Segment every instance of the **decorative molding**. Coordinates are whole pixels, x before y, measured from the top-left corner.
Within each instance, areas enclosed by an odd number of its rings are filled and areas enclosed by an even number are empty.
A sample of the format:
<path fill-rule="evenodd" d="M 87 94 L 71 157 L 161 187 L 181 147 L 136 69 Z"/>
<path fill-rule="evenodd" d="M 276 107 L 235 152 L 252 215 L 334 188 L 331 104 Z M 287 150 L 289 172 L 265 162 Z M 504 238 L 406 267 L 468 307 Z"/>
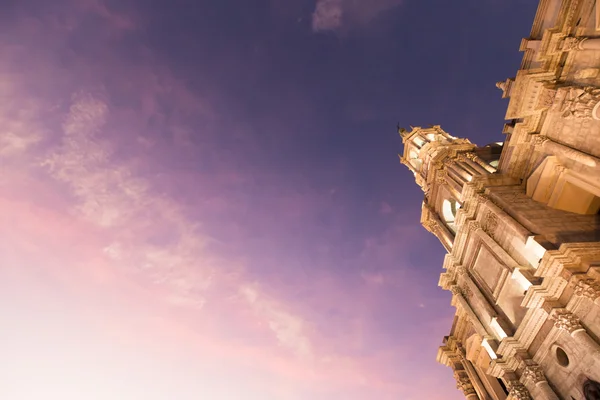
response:
<path fill-rule="evenodd" d="M 585 242 L 583 243 L 563 243 L 558 250 L 548 250 L 544 255 L 536 271 L 536 276 L 545 277 L 551 277 L 561 276 L 565 270 L 572 272 L 580 272 L 585 264 L 588 262 L 600 261 L 600 242 Z"/>
<path fill-rule="evenodd" d="M 574 292 L 575 296 L 585 297 L 590 299 L 594 301 L 598 298 L 600 298 L 600 283 L 596 279 L 592 278 L 586 278 L 578 281 L 575 287 Z"/>
<path fill-rule="evenodd" d="M 469 232 L 473 232 L 481 228 L 479 222 L 475 221 L 470 221 L 467 226 Z"/>
<path fill-rule="evenodd" d="M 566 37 L 563 41 L 562 43 L 561 50 L 566 52 L 567 51 L 577 51 L 582 50 L 582 46 L 581 48 L 582 43 L 588 39 L 588 37 Z"/>
<path fill-rule="evenodd" d="M 489 210 L 485 213 L 483 220 L 483 229 L 486 233 L 492 237 L 494 237 L 494 234 L 498 226 L 498 218 L 496 214 Z"/>
<path fill-rule="evenodd" d="M 569 29 L 573 23 L 574 17 L 576 12 L 579 7 L 580 3 L 580 0 L 571 0 L 571 2 L 567 11 L 563 26 L 563 29 Z"/>
<path fill-rule="evenodd" d="M 466 276 L 468 272 L 467 273 L 467 268 L 464 266 L 460 265 L 456 267 L 455 270 L 457 276 Z"/>
<path fill-rule="evenodd" d="M 457 285 L 453 285 L 450 289 L 451 293 L 456 296 L 463 296 L 463 290 Z"/>
<path fill-rule="evenodd" d="M 553 104 L 550 110 L 560 112 L 563 118 L 588 119 L 592 119 L 596 120 L 600 119 L 596 114 L 600 100 L 600 88 L 591 86 L 580 87 L 578 86 L 565 86 L 557 89 Z"/>
<path fill-rule="evenodd" d="M 550 140 L 548 137 L 541 135 L 537 134 L 539 135 L 534 135 L 532 141 L 535 147 L 540 147 L 546 142 Z"/>
<path fill-rule="evenodd" d="M 535 384 L 542 382 L 546 382 L 546 378 L 543 372 L 543 369 L 539 365 L 536 364 L 532 365 L 527 365 L 524 369 L 522 374 L 522 378 L 526 380 L 530 381 Z"/>
<path fill-rule="evenodd" d="M 447 173 L 447 172 L 443 170 L 440 170 L 436 176 L 436 180 L 435 178 L 436 183 L 441 184 L 439 185 L 444 185 L 448 182 L 446 181 Z"/>
<path fill-rule="evenodd" d="M 554 322 L 555 327 L 560 330 L 563 330 L 571 334 L 576 331 L 584 329 L 580 323 L 579 318 L 571 312 L 565 309 L 555 309 L 551 312 L 550 317 Z"/>
<path fill-rule="evenodd" d="M 461 374 L 457 372 L 455 372 L 454 376 L 457 382 L 457 389 L 462 390 L 465 396 L 470 396 L 468 395 L 476 394 L 474 387 L 471 382 L 470 378 L 466 375 Z"/>
<path fill-rule="evenodd" d="M 519 400 L 533 400 L 528 390 L 523 384 L 516 380 L 508 381 L 507 387 L 509 390 L 509 395 L 512 399 Z"/>

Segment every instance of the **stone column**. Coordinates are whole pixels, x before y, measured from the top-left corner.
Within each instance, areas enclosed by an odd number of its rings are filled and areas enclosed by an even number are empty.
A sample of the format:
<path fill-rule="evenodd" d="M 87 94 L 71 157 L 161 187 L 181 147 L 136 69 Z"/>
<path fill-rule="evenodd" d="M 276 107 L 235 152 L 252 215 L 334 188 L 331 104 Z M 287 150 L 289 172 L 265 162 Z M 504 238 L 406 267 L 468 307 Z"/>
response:
<path fill-rule="evenodd" d="M 556 142 L 545 136 L 540 135 L 536 135 L 534 139 L 534 144 L 545 152 L 561 156 L 582 164 L 592 168 L 600 168 L 600 159 L 591 155 L 582 152 Z"/>
<path fill-rule="evenodd" d="M 581 325 L 578 317 L 566 309 L 554 309 L 551 313 L 550 317 L 554 322 L 555 327 L 561 330 L 568 332 L 577 344 L 581 347 L 585 354 L 589 354 L 594 360 L 598 360 L 600 363 L 600 345 L 590 336 L 582 325 Z"/>
<path fill-rule="evenodd" d="M 450 177 L 457 181 L 461 186 L 468 182 L 469 182 L 469 175 L 463 170 L 454 163 L 455 164 L 450 164 L 446 167 L 449 177 Z"/>
<path fill-rule="evenodd" d="M 453 298 L 458 306 L 462 310 L 467 314 L 469 320 L 473 326 L 476 333 L 482 337 L 486 337 L 489 335 L 487 331 L 463 295 L 462 291 L 460 287 L 456 285 L 451 287 L 451 291 L 453 295 Z"/>
<path fill-rule="evenodd" d="M 460 373 L 459 371 L 455 371 L 455 378 L 457 382 L 457 388 L 462 391 L 465 396 L 466 400 L 480 400 L 480 399 L 476 392 L 474 387 L 471 382 L 468 376 Z"/>
<path fill-rule="evenodd" d="M 448 176 L 447 172 L 445 170 L 439 172 L 436 178 L 436 182 L 441 185 L 447 185 L 451 193 L 456 199 L 460 199 L 462 189 L 460 185 L 452 178 Z"/>
<path fill-rule="evenodd" d="M 461 346 L 458 350 L 458 354 L 461 362 L 467 373 L 471 381 L 477 395 L 482 399 L 488 400 L 489 398 L 487 391 L 485 387 L 475 369 L 470 361 L 466 357 L 464 348 Z"/>
<path fill-rule="evenodd" d="M 462 162 L 458 161 L 454 161 L 447 167 L 450 169 L 456 174 L 462 178 L 462 179 L 465 183 L 470 181 L 474 175 L 473 172 L 466 168 Z"/>
<path fill-rule="evenodd" d="M 509 391 L 509 395 L 507 400 L 532 400 L 530 393 L 525 386 L 516 380 L 511 380 L 513 381 L 509 381 L 507 387 Z"/>
<path fill-rule="evenodd" d="M 467 155 L 463 155 L 462 153 L 459 157 L 459 160 L 465 163 L 479 175 L 486 175 L 490 173 L 490 171 L 489 170 L 473 160 L 473 158 L 478 158 L 474 153 L 470 153 Z M 488 167 L 493 168 L 488 163 Z"/>
<path fill-rule="evenodd" d="M 457 276 L 462 278 L 465 282 L 466 288 L 473 293 L 474 297 L 482 304 L 485 309 L 485 312 L 492 318 L 497 317 L 497 313 L 494 308 L 483 294 L 479 288 L 472 279 L 465 266 L 460 265 L 455 268 Z"/>
<path fill-rule="evenodd" d="M 467 153 L 466 156 L 470 159 L 476 164 L 478 165 L 486 171 L 490 173 L 493 173 L 497 170 L 489 164 L 474 153 Z"/>
<path fill-rule="evenodd" d="M 442 222 L 436 218 L 433 218 L 428 221 L 424 223 L 429 230 L 438 238 L 449 253 L 452 251 L 454 236 Z"/>
<path fill-rule="evenodd" d="M 446 181 L 451 189 L 452 194 L 454 195 L 456 199 L 460 199 L 461 198 L 462 188 L 462 184 L 459 182 L 454 178 L 448 175 L 447 174 Z"/>
<path fill-rule="evenodd" d="M 549 385 L 546 379 L 542 369 L 539 365 L 535 364 L 536 365 L 528 365 L 524 370 L 522 374 L 522 379 L 530 393 L 540 393 L 536 397 L 542 400 L 560 400 L 559 398 Z"/>

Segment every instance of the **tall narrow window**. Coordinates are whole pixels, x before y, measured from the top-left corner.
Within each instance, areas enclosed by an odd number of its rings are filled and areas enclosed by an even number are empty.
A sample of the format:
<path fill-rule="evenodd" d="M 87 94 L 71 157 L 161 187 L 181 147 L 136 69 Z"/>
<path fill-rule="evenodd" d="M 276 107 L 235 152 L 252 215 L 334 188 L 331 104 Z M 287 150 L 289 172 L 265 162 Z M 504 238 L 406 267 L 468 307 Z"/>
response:
<path fill-rule="evenodd" d="M 426 143 L 426 141 L 421 137 L 420 136 L 416 136 L 413 140 L 414 143 L 420 148 L 422 148 Z"/>
<path fill-rule="evenodd" d="M 456 233 L 456 228 L 455 221 L 457 212 L 460 208 L 460 204 L 456 200 L 452 199 L 445 199 L 442 208 L 442 214 L 444 221 L 450 230 L 454 233 Z"/>

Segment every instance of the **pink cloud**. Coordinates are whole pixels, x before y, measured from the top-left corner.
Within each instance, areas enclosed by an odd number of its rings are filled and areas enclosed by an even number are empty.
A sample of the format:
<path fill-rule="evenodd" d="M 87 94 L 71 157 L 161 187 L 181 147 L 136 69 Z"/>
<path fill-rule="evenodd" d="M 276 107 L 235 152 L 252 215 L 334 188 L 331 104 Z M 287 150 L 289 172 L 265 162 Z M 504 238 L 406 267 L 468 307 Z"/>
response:
<path fill-rule="evenodd" d="M 126 35 L 141 23 L 135 18 L 113 12 L 104 2 L 94 1 L 44 19 L 16 23 L 11 29 L 23 40 L 20 46 L 0 41 L 4 61 L 0 68 L 0 84 L 12 101 L 0 110 L 0 158 L 4 166 L 0 178 L 0 300 L 0 312 L 11 325 L 10 340 L 2 343 L 18 361 L 6 375 L 23 384 L 0 389 L 0 397 L 34 399 L 40 395 L 36 387 L 72 400 L 97 389 L 97 398 L 134 398 L 143 391 L 157 398 L 270 399 L 327 399 L 340 396 L 350 400 L 424 398 L 392 371 L 411 353 L 405 345 L 379 349 L 372 345 L 380 339 L 372 313 L 390 302 L 383 290 L 397 290 L 403 298 L 417 304 L 422 300 L 411 285 L 412 275 L 396 270 L 398 242 L 409 233 L 398 224 L 385 234 L 365 240 L 355 264 L 338 275 L 331 271 L 351 263 L 332 254 L 332 243 L 319 243 L 316 267 L 308 257 L 296 260 L 298 268 L 283 270 L 290 261 L 284 244 L 306 239 L 292 233 L 306 227 L 307 216 L 326 209 L 335 223 L 322 229 L 332 238 L 340 238 L 342 213 L 330 193 L 313 190 L 309 185 L 283 186 L 272 193 L 252 185 L 256 178 L 272 179 L 267 173 L 251 175 L 228 167 L 220 159 L 213 164 L 217 172 L 205 173 L 170 167 L 189 154 L 208 157 L 222 131 L 214 128 L 227 110 L 216 109 L 208 94 L 193 92 L 146 48 L 131 49 L 141 58 L 127 61 L 108 51 L 114 34 Z M 109 34 L 100 33 L 84 56 L 64 46 L 81 24 L 81 12 L 102 15 Z M 269 196 L 262 212 L 224 190 L 244 184 Z M 264 254 L 255 254 L 250 246 L 232 249 L 231 241 L 248 242 L 261 232 L 270 233 L 261 243 Z M 249 233 L 239 224 L 243 221 L 254 223 L 255 231 Z M 280 264 L 281 269 L 261 270 L 266 263 Z M 236 216 L 215 221 L 210 218 L 227 214 Z M 105 385 L 99 384 L 98 376 L 106 376 Z M 199 130 L 190 120 L 201 121 Z M 57 51 L 65 57 L 57 61 Z"/>
<path fill-rule="evenodd" d="M 402 0 L 317 0 L 312 17 L 312 28 L 314 32 L 327 31 L 335 31 L 344 28 L 350 28 L 356 25 L 363 25 L 369 22 L 381 13 L 389 10 L 402 4 Z"/>

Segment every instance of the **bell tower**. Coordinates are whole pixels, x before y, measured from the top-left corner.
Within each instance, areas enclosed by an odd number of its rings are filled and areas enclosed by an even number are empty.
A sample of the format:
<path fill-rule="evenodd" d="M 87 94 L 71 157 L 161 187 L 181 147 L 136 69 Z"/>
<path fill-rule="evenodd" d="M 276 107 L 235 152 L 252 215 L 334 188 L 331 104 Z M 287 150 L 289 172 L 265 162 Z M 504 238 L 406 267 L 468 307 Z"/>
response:
<path fill-rule="evenodd" d="M 421 222 L 426 229 L 437 236 L 448 252 L 451 252 L 456 234 L 461 222 L 459 212 L 463 203 L 462 195 L 466 184 L 479 177 L 484 177 L 494 173 L 501 150 L 501 144 L 492 144 L 481 149 L 467 139 L 456 138 L 442 129 L 438 124 L 427 128 L 417 127 L 411 127 L 410 131 L 403 128 L 397 129 L 403 140 L 404 150 L 399 160 L 412 171 L 418 184 L 422 189 L 425 195 L 422 210 Z"/>

